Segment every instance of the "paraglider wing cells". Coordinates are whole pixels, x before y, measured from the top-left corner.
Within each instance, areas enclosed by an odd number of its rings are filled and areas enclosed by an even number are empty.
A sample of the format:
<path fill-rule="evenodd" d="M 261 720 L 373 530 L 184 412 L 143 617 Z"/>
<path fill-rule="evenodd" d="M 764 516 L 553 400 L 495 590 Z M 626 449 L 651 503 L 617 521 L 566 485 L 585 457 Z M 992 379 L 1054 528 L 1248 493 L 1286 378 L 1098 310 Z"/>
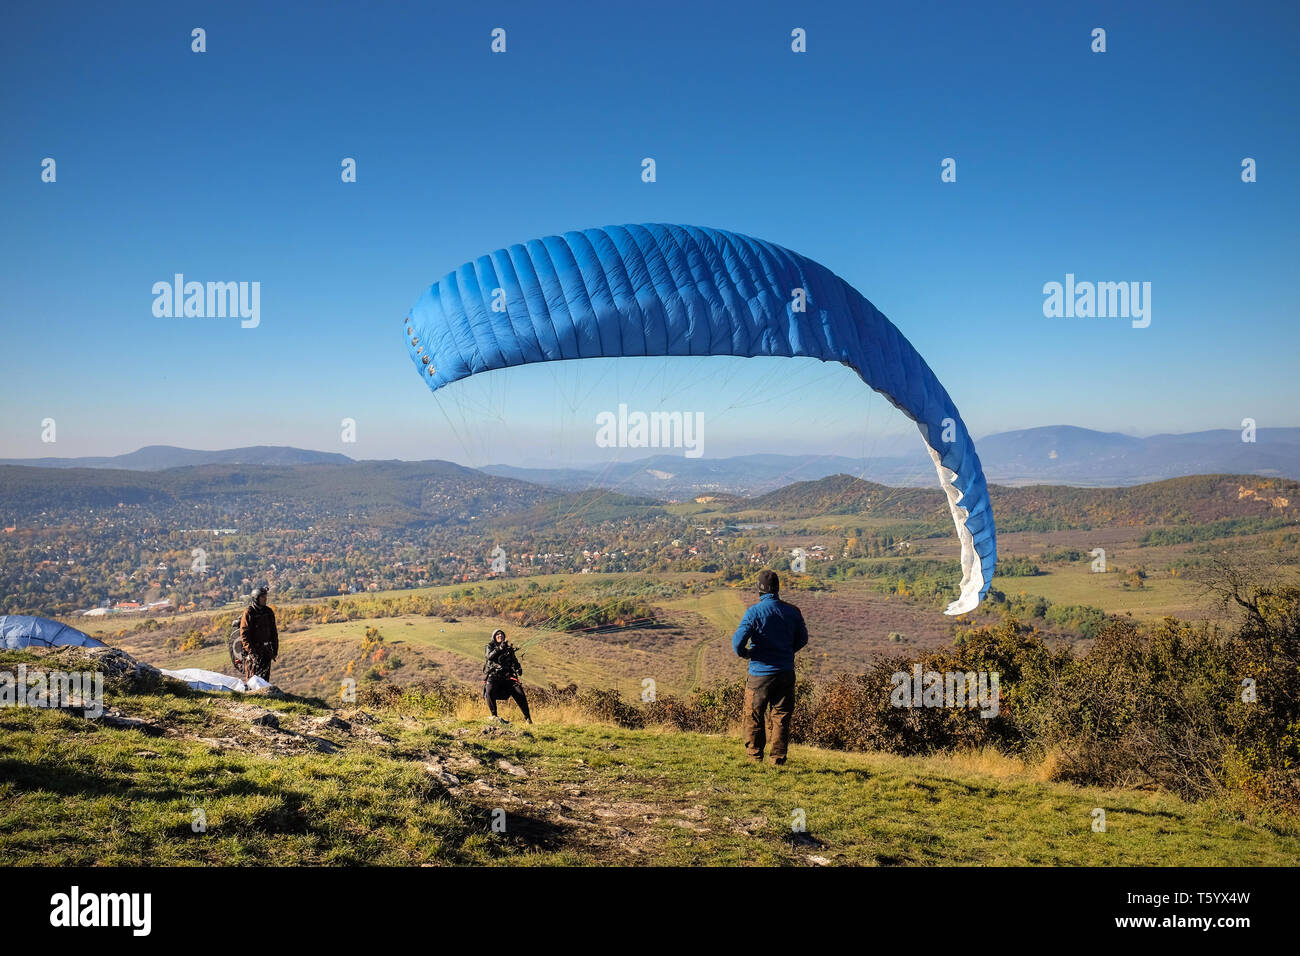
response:
<path fill-rule="evenodd" d="M 948 393 L 913 346 L 862 294 L 822 265 L 779 246 L 724 230 L 669 224 L 643 224 L 576 231 L 511 246 L 468 263 L 438 280 L 421 296 L 402 323 L 410 356 L 432 391 L 477 373 L 536 362 L 598 357 L 677 356 L 805 357 L 845 364 L 917 424 L 945 491 L 961 545 L 961 592 L 945 613 L 958 614 L 974 609 L 990 587 L 996 561 L 996 533 L 982 467 L 967 429 Z"/>

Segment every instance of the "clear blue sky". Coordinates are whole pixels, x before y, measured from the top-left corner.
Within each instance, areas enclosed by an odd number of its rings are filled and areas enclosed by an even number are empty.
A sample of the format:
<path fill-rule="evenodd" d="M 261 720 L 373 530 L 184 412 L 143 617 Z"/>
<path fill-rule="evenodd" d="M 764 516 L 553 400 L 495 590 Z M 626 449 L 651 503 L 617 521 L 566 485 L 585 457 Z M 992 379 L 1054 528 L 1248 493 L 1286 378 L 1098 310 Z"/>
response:
<path fill-rule="evenodd" d="M 588 226 L 655 221 L 724 227 L 767 239 L 817 259 L 855 285 L 903 330 L 945 383 L 974 434 L 1062 423 L 1139 434 L 1236 426 L 1248 415 L 1262 426 L 1297 426 L 1298 274 L 1300 8 L 1294 3 L 697 3 L 56 4 L 6 3 L 0 16 L 0 189 L 1 457 L 116 454 L 155 442 L 202 448 L 284 443 L 365 457 L 446 458 L 468 462 L 595 459 L 593 413 L 625 400 L 632 408 L 705 411 L 712 454 L 793 450 L 863 454 L 911 426 L 845 369 L 806 362 L 655 360 L 622 367 L 586 362 L 492 373 L 430 395 L 410 364 L 399 333 L 400 318 L 430 283 L 471 258 L 517 241 Z M 191 279 L 261 282 L 261 327 L 242 330 L 237 320 L 155 318 L 151 287 L 179 271 Z M 1134 330 L 1125 319 L 1045 319 L 1042 286 L 1065 277 L 1152 283 L 1152 325 Z M 358 183 L 339 182 L 342 157 L 357 159 Z M 489 52 L 491 28 L 507 29 L 507 53 Z M 190 52 L 191 28 L 207 29 L 207 53 Z M 807 29 L 808 53 L 790 52 L 792 28 Z M 341 418 L 356 419 L 358 442 L 340 443 Z M 1259 182 L 1241 183 L 1240 161 L 1256 158 Z M 1092 27 L 1107 29 L 1107 53 L 1090 52 Z M 939 182 L 944 157 L 957 159 L 957 184 Z M 658 161 L 658 183 L 640 181 L 644 156 Z M 42 158 L 57 160 L 57 183 L 40 182 Z M 57 443 L 40 442 L 44 418 L 56 419 Z"/>

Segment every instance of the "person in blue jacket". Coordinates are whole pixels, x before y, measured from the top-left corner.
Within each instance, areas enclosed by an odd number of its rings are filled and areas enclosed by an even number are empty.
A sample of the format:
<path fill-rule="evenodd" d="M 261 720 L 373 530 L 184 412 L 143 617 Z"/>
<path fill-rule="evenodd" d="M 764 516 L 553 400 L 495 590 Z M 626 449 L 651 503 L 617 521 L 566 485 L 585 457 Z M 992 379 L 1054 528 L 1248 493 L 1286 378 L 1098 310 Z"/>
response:
<path fill-rule="evenodd" d="M 799 608 L 779 599 L 779 578 L 773 570 L 763 570 L 758 577 L 760 600 L 746 611 L 732 639 L 733 648 L 738 656 L 750 660 L 742 718 L 747 752 L 751 762 L 762 763 L 765 745 L 770 742 L 771 762 L 781 766 L 786 760 L 794 702 L 795 681 L 794 654 L 808 644 L 807 628 Z"/>

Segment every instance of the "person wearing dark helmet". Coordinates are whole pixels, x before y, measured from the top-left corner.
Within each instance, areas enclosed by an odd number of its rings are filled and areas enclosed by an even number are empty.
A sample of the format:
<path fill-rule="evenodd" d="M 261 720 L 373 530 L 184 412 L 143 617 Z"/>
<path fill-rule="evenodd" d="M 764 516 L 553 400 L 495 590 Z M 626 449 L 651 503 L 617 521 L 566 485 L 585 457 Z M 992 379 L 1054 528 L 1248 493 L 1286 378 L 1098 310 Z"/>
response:
<path fill-rule="evenodd" d="M 240 636 L 252 660 L 249 667 L 250 672 L 244 675 L 246 679 L 256 676 L 269 681 L 271 664 L 278 656 L 278 633 L 274 611 L 267 603 L 268 588 L 260 586 L 253 590 L 250 603 L 244 611 L 240 621 Z"/>
<path fill-rule="evenodd" d="M 764 569 L 758 576 L 759 601 L 746 611 L 732 639 L 733 648 L 737 656 L 750 660 L 742 719 L 747 753 L 751 762 L 762 763 L 765 745 L 769 744 L 772 763 L 782 765 L 786 761 L 794 701 L 795 680 L 794 655 L 808 643 L 807 629 L 800 609 L 779 599 L 779 579 L 776 572 Z"/>
<path fill-rule="evenodd" d="M 503 630 L 497 628 L 485 648 L 483 694 L 493 719 L 505 723 L 509 722 L 497 714 L 496 704 L 498 700 L 514 699 L 527 722 L 532 723 L 528 702 L 519 678 L 522 674 L 522 667 L 517 658 L 515 648 L 509 643 Z"/>

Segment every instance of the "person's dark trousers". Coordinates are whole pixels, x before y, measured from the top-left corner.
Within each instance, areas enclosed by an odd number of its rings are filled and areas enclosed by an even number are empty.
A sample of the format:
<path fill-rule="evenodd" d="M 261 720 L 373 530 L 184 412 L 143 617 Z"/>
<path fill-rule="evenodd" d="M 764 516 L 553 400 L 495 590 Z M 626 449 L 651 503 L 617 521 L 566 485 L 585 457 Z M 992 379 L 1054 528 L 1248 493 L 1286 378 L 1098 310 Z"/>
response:
<path fill-rule="evenodd" d="M 252 673 L 245 679 L 251 679 L 252 676 L 256 676 L 264 680 L 270 681 L 270 676 L 272 661 L 271 652 L 269 648 L 263 648 L 252 653 L 253 662 Z"/>
<path fill-rule="evenodd" d="M 521 684 L 517 681 L 504 678 L 485 680 L 484 689 L 484 696 L 492 716 L 497 717 L 496 700 L 514 699 L 525 719 L 531 721 L 531 717 L 527 700 Z"/>
<path fill-rule="evenodd" d="M 795 671 L 785 671 L 770 675 L 749 675 L 746 684 L 743 719 L 746 748 L 751 759 L 762 760 L 765 745 L 770 744 L 770 754 L 774 760 L 784 761 L 787 753 L 794 701 Z"/>

